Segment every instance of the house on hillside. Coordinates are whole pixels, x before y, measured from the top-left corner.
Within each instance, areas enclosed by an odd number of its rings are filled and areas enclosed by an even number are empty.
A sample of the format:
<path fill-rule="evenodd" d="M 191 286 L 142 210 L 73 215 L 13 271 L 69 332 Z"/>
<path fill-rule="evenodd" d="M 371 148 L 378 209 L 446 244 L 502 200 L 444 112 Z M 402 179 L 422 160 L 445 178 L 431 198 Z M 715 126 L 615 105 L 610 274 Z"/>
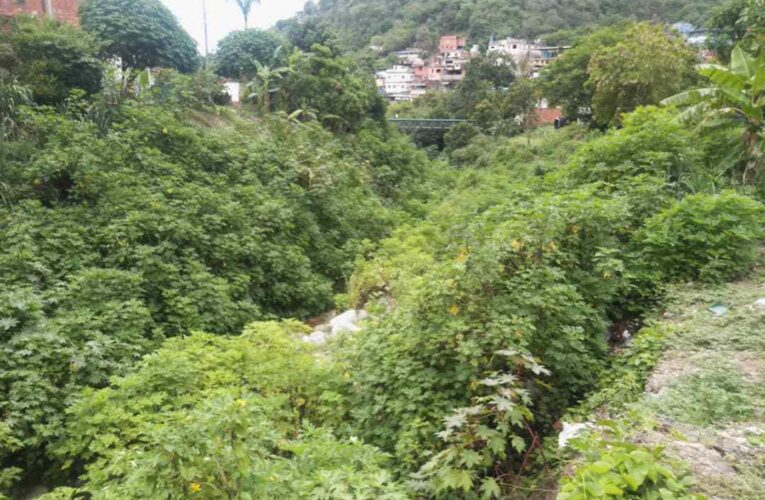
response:
<path fill-rule="evenodd" d="M 499 40 L 491 40 L 488 49 L 488 53 L 498 53 L 506 56 L 515 63 L 519 71 L 527 74 L 530 76 L 537 76 L 541 70 L 559 56 L 562 52 L 571 47 L 565 46 L 546 46 L 537 41 L 533 41 L 511 38 Z"/>
<path fill-rule="evenodd" d="M 0 17 L 9 17 L 24 14 L 36 16 L 47 16 L 62 22 L 78 25 L 78 0 L 0 0 Z"/>
<path fill-rule="evenodd" d="M 426 59 L 426 55 L 423 50 L 414 48 L 407 49 L 396 53 L 397 64 L 390 68 L 375 74 L 379 91 L 391 100 L 400 101 L 408 101 L 425 94 L 428 89 L 451 88 L 464 79 L 466 65 L 471 58 L 480 52 L 477 47 L 467 49 L 467 38 L 457 35 L 446 35 L 440 38 L 438 53 Z"/>

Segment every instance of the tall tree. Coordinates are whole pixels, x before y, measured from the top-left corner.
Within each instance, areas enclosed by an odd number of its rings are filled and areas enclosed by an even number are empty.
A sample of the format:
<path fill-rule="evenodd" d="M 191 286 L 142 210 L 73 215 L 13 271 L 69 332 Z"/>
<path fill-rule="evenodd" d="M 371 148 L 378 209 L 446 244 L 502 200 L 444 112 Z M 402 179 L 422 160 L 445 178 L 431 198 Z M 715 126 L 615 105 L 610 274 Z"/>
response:
<path fill-rule="evenodd" d="M 105 56 L 121 58 L 124 67 L 136 68 L 159 67 L 169 67 L 184 72 L 191 72 L 199 66 L 199 57 L 195 42 L 181 26 L 176 17 L 158 0 L 83 0 L 79 10 L 81 25 L 86 31 L 94 34 L 105 42 L 104 51 Z"/>
<path fill-rule="evenodd" d="M 235 31 L 229 34 L 219 42 L 215 59 L 215 70 L 219 75 L 229 78 L 249 80 L 255 76 L 258 70 L 255 61 L 263 65 L 270 66 L 280 65 L 281 61 L 275 61 L 274 56 L 280 56 L 281 52 L 277 52 L 277 48 L 286 44 L 284 38 L 274 32 L 254 29 Z"/>
<path fill-rule="evenodd" d="M 701 125 L 712 124 L 717 126 L 742 127 L 742 144 L 745 149 L 746 159 L 743 175 L 744 182 L 765 174 L 765 54 L 755 58 L 744 51 L 740 46 L 732 50 L 730 66 L 706 65 L 698 71 L 710 81 L 710 86 L 681 93 L 664 100 L 663 104 L 686 106 L 684 117 L 688 118 L 701 117 Z"/>
<path fill-rule="evenodd" d="M 545 98 L 554 106 L 561 106 L 566 116 L 573 118 L 581 118 L 589 121 L 591 117 L 593 90 L 588 84 L 589 76 L 588 68 L 593 54 L 604 47 L 613 46 L 623 38 L 625 26 L 615 26 L 600 29 L 588 35 L 576 38 L 573 42 L 573 47 L 562 54 L 551 64 L 543 70 L 540 76 L 540 87 Z"/>
<path fill-rule="evenodd" d="M 666 32 L 663 26 L 649 23 L 641 23 L 635 25 L 626 32 L 623 40 L 611 47 L 602 48 L 593 54 L 588 70 L 589 76 L 588 84 L 593 87 L 593 110 L 597 121 L 604 124 L 619 124 L 623 113 L 629 112 L 642 105 L 658 104 L 661 100 L 685 89 L 692 85 L 695 74 L 693 69 L 697 59 L 695 52 L 689 47 L 679 35 Z"/>
<path fill-rule="evenodd" d="M 248 27 L 248 21 L 250 12 L 254 4 L 260 4 L 260 0 L 234 0 L 237 5 L 241 11 L 244 21 L 244 26 L 246 30 Z"/>

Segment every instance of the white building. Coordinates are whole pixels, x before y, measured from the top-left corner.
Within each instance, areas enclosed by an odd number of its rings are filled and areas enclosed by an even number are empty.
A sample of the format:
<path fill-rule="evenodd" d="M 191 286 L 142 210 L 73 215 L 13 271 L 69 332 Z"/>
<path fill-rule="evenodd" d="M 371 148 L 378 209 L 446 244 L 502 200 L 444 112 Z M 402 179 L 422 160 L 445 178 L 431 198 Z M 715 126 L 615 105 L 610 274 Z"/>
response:
<path fill-rule="evenodd" d="M 532 76 L 536 76 L 541 70 L 556 58 L 565 50 L 570 47 L 562 46 L 544 46 L 540 42 L 511 38 L 501 39 L 496 41 L 492 39 L 489 44 L 488 53 L 497 53 L 508 56 L 516 65 L 519 72 L 524 72 Z"/>
<path fill-rule="evenodd" d="M 411 66 L 401 65 L 394 65 L 393 67 L 377 73 L 378 84 L 382 84 L 381 88 L 384 92 L 386 96 L 393 100 L 401 101 L 404 100 L 411 100 L 412 89 L 419 86 L 415 79 L 415 74 L 414 70 Z"/>

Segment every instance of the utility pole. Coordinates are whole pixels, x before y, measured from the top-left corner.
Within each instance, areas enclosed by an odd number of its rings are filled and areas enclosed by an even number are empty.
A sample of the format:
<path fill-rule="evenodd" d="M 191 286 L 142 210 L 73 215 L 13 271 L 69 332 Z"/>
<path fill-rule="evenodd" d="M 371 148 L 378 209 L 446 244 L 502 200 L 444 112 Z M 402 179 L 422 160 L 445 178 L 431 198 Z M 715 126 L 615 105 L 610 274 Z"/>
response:
<path fill-rule="evenodd" d="M 44 0 L 44 5 L 45 13 L 46 13 L 48 17 L 53 18 L 54 16 L 54 12 L 52 2 L 52 0 Z"/>
<path fill-rule="evenodd" d="M 206 5 L 206 0 L 202 0 L 204 31 L 205 65 L 206 66 L 209 55 L 208 29 L 208 21 Z M 51 0 L 46 0 L 49 1 Z"/>

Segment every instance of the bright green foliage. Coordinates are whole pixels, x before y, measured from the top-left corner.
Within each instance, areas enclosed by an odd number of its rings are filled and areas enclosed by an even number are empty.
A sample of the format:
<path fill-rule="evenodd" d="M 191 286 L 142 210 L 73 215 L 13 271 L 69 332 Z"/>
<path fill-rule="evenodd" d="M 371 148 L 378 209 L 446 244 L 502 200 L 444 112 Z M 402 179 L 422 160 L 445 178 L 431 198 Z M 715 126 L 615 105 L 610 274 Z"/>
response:
<path fill-rule="evenodd" d="M 58 104 L 65 100 L 73 89 L 81 89 L 91 94 L 100 90 L 103 70 L 101 63 L 97 58 L 99 46 L 93 37 L 69 25 L 57 23 L 47 19 L 19 18 L 0 30 L 0 48 L 0 78 L 8 74 L 30 89 L 36 102 L 40 104 Z"/>
<path fill-rule="evenodd" d="M 21 445 L 18 439 L 14 438 L 13 433 L 8 424 L 4 421 L 0 420 L 0 464 L 5 463 L 8 455 L 18 449 Z M 17 467 L 4 467 L 0 465 L 0 499 L 4 500 L 8 498 L 2 493 L 7 490 L 17 479 L 22 470 Z"/>
<path fill-rule="evenodd" d="M 606 306 L 627 292 L 629 279 L 621 255 L 621 240 L 629 235 L 628 206 L 624 196 L 599 197 L 596 187 L 587 186 L 560 194 L 535 176 L 536 164 L 523 168 L 524 156 L 517 147 L 502 152 L 511 168 L 503 165 L 486 172 L 465 172 L 452 195 L 423 223 L 401 231 L 381 245 L 376 257 L 361 265 L 351 284 L 351 300 L 355 303 L 379 299 L 382 305 L 396 304 L 394 309 L 349 342 L 346 359 L 353 368 L 352 414 L 359 432 L 371 442 L 396 453 L 400 466 L 412 470 L 427 460 L 428 450 L 438 448 L 432 437 L 441 419 L 455 408 L 470 406 L 472 398 L 484 396 L 479 381 L 507 368 L 503 359 L 494 355 L 495 351 L 515 348 L 531 353 L 552 372 L 539 384 L 530 383 L 536 412 L 542 425 L 555 419 L 556 409 L 565 406 L 588 388 L 605 352 Z M 516 458 L 508 454 L 508 463 L 517 465 Z"/>
<path fill-rule="evenodd" d="M 184 31 L 176 17 L 172 13 L 160 0 L 84 0 L 79 7 L 79 14 L 82 28 L 104 42 L 103 54 L 109 57 L 120 57 L 123 67 L 142 69 L 154 67 L 174 68 L 182 72 L 191 72 L 199 66 L 199 57 L 195 42 L 188 33 Z"/>
<path fill-rule="evenodd" d="M 274 32 L 256 29 L 247 30 L 231 32 L 218 43 L 214 64 L 216 72 L 222 76 L 235 79 L 252 79 L 257 73 L 256 61 L 267 67 L 284 62 L 273 58 L 277 48 L 286 44 L 286 40 Z"/>
<path fill-rule="evenodd" d="M 703 183 L 709 169 L 701 168 L 704 160 L 704 150 L 695 134 L 676 119 L 677 115 L 673 110 L 647 107 L 625 116 L 623 127 L 585 145 L 572 156 L 570 175 L 578 182 L 601 182 L 612 189 L 625 188 L 624 184 L 640 176 L 647 178 L 656 178 L 660 183 L 677 192 L 695 189 L 697 183 Z M 659 206 L 652 206 L 653 200 L 641 198 L 634 201 L 646 204 L 646 209 L 655 211 Z M 646 212 L 641 211 L 636 218 L 645 218 Z"/>
<path fill-rule="evenodd" d="M 562 107 L 564 115 L 571 118 L 592 119 L 591 113 L 593 90 L 589 83 L 589 68 L 591 59 L 594 53 L 606 47 L 612 46 L 624 38 L 624 26 L 602 28 L 590 34 L 575 38 L 571 43 L 573 47 L 565 51 L 554 61 L 542 71 L 540 85 L 543 93 L 551 105 Z"/>
<path fill-rule="evenodd" d="M 625 31 L 623 39 L 613 46 L 601 48 L 592 55 L 588 69 L 589 77 L 588 84 L 593 90 L 593 110 L 595 118 L 599 123 L 610 124 L 621 124 L 621 115 L 643 105 L 658 104 L 661 100 L 686 88 L 692 83 L 693 67 L 696 61 L 696 56 L 679 35 L 666 33 L 663 26 L 646 23 L 640 23 Z"/>
<path fill-rule="evenodd" d="M 659 268 L 668 279 L 715 281 L 732 279 L 744 273 L 754 262 L 758 245 L 764 234 L 763 225 L 764 207 L 757 201 L 731 191 L 727 191 L 717 195 L 698 194 L 687 197 L 649 219 L 640 234 L 638 239 L 645 253 L 646 261 Z"/>
<path fill-rule="evenodd" d="M 445 448 L 428 461 L 415 476 L 419 489 L 438 495 L 447 492 L 459 492 L 467 496 L 471 492 L 484 498 L 500 498 L 501 489 L 496 479 L 490 476 L 482 477 L 486 470 L 492 469 L 495 463 L 506 461 L 512 449 L 516 453 L 522 453 L 527 447 L 525 436 L 530 430 L 528 423 L 534 418 L 530 410 L 531 400 L 528 391 L 519 387 L 521 381 L 517 375 L 527 371 L 531 375 L 549 375 L 548 371 L 539 365 L 533 358 L 510 351 L 498 351 L 495 355 L 507 358 L 508 365 L 514 366 L 514 374 L 508 372 L 492 374 L 478 383 L 487 388 L 488 395 L 474 398 L 473 403 L 470 407 L 458 409 L 450 416 L 444 418 L 445 429 L 437 434 L 444 443 Z"/>
<path fill-rule="evenodd" d="M 623 430 L 618 422 L 603 422 L 598 422 L 599 430 L 571 441 L 571 447 L 582 455 L 573 475 L 564 477 L 561 484 L 557 500 L 584 500 L 594 498 L 610 499 L 621 498 L 632 498 L 650 500 L 702 500 L 703 496 L 690 494 L 689 490 L 693 479 L 683 470 L 666 457 L 662 448 L 643 445 L 636 445 L 624 442 Z"/>
<path fill-rule="evenodd" d="M 0 281 L 2 285 L 0 313 L 0 413 L 11 422 L 14 435 L 25 445 L 21 454 L 33 461 L 41 455 L 43 447 L 61 433 L 66 402 L 83 386 L 104 386 L 110 376 L 123 373 L 164 338 L 199 330 L 220 333 L 236 332 L 248 321 L 284 316 L 304 317 L 330 309 L 334 292 L 351 270 L 352 261 L 365 239 L 379 239 L 405 214 L 397 207 L 409 204 L 416 210 L 427 194 L 411 186 L 429 170 L 426 158 L 385 130 L 368 129 L 362 142 L 350 137 L 339 139 L 317 125 L 279 117 L 260 122 L 202 114 L 184 107 L 205 93 L 182 77 L 160 78 L 154 92 L 117 106 L 69 100 L 65 114 L 41 109 L 23 111 L 18 140 L 3 143 L 1 227 Z M 395 170 L 387 163 L 386 138 L 395 141 Z M 214 123 L 216 129 L 194 123 L 189 116 Z M 378 155 L 371 150 L 379 145 L 385 152 Z"/>
<path fill-rule="evenodd" d="M 336 401 L 344 379 L 338 366 L 315 357 L 311 346 L 298 338 L 306 329 L 298 322 L 251 324 L 239 337 L 222 337 L 204 334 L 173 340 L 141 362 L 136 371 L 100 391 L 87 391 L 71 409 L 66 438 L 54 447 L 58 455 L 79 457 L 87 463 L 82 490 L 101 498 L 265 498 L 403 498 L 403 491 L 384 468 L 385 456 L 373 448 L 354 440 L 337 440 L 328 429 L 312 427 L 311 422 L 332 423 L 343 417 L 327 401 Z"/>
<path fill-rule="evenodd" d="M 765 173 L 765 52 L 759 58 L 755 58 L 737 46 L 732 52 L 730 66 L 708 65 L 702 67 L 699 71 L 711 83 L 707 87 L 684 92 L 664 100 L 664 104 L 683 106 L 687 107 L 682 116 L 686 121 L 701 119 L 701 126 L 733 128 L 742 131 L 741 142 L 745 166 L 742 175 L 743 182 L 747 183 L 752 179 L 761 180 Z"/>
<path fill-rule="evenodd" d="M 335 131 L 356 131 L 366 119 L 382 120 L 385 114 L 384 103 L 377 91 L 372 76 L 361 69 L 350 59 L 336 56 L 329 48 L 315 44 L 309 54 L 296 50 L 288 58 L 289 74 L 283 81 L 281 93 L 277 95 L 283 109 L 299 115 L 314 115 L 326 126 Z"/>
<path fill-rule="evenodd" d="M 590 394 L 584 401 L 574 409 L 573 413 L 586 418 L 593 414 L 599 414 L 606 410 L 611 414 L 617 414 L 625 409 L 629 404 L 633 403 L 643 395 L 646 381 L 651 372 L 664 352 L 670 341 L 674 339 L 674 333 L 670 327 L 661 324 L 657 324 L 640 329 L 630 344 L 610 361 L 610 366 L 603 371 L 603 375 L 598 382 L 599 389 Z"/>

